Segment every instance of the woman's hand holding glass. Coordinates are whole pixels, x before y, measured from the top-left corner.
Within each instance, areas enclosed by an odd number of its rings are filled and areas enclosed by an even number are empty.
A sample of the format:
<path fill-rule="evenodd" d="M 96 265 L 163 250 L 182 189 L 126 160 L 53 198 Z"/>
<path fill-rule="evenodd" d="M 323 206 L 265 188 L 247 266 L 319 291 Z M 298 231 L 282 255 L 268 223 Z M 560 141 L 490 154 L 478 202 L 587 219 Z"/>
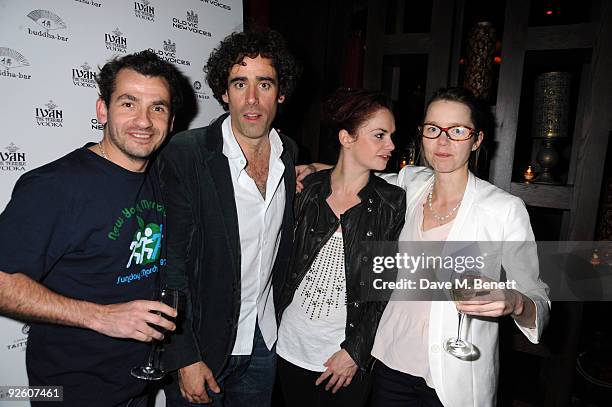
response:
<path fill-rule="evenodd" d="M 512 289 L 494 289 L 481 299 L 477 300 L 474 299 L 465 301 L 456 302 L 457 310 L 463 314 L 482 317 L 498 317 L 510 315 L 521 325 L 528 328 L 535 328 L 535 303 L 528 297 L 516 290 Z"/>

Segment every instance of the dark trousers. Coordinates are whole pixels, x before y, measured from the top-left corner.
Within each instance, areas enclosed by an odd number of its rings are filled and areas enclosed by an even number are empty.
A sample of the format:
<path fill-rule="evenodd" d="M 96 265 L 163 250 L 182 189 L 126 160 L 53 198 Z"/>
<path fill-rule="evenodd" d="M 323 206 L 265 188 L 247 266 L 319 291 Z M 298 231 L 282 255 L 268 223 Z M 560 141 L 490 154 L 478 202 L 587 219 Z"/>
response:
<path fill-rule="evenodd" d="M 381 362 L 377 360 L 374 365 L 373 376 L 373 387 L 371 401 L 371 407 L 443 407 L 434 389 L 428 386 L 423 378 L 414 376 L 394 370 L 388 367 Z"/>
<path fill-rule="evenodd" d="M 322 372 L 316 372 L 304 369 L 293 364 L 279 357 L 278 364 L 279 379 L 286 407 L 359 407 L 365 405 L 370 388 L 371 375 L 358 370 L 351 383 L 348 387 L 341 387 L 334 395 L 331 390 L 327 391 L 325 389 L 326 382 L 321 383 L 319 386 L 315 386 L 315 382 Z"/>
<path fill-rule="evenodd" d="M 121 404 L 117 407 L 147 407 L 149 403 L 149 398 L 148 394 L 143 396 L 137 397 L 130 400 L 126 403 L 125 404 Z"/>
<path fill-rule="evenodd" d="M 190 403 L 182 397 L 175 374 L 173 378 L 173 383 L 165 387 L 166 407 L 206 406 L 211 407 L 270 407 L 275 378 L 276 366 L 276 356 L 275 349 L 268 350 L 258 326 L 256 326 L 253 347 L 251 355 L 231 356 L 227 365 L 219 377 L 215 377 L 222 391 L 218 394 L 209 390 L 207 394 L 214 400 L 208 404 L 200 404 Z"/>

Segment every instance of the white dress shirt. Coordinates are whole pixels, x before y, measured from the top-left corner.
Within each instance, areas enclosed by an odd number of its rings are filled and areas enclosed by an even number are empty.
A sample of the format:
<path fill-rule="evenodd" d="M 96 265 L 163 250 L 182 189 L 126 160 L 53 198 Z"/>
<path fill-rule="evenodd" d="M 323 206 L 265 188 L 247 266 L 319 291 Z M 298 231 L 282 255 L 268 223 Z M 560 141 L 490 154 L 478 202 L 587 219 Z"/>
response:
<path fill-rule="evenodd" d="M 231 125 L 231 115 L 222 123 L 223 153 L 228 159 L 233 187 L 238 218 L 241 255 L 241 306 L 236 341 L 231 355 L 251 355 L 256 322 L 258 324 L 268 349 L 272 349 L 277 337 L 277 329 L 273 299 L 272 278 L 272 270 L 280 242 L 281 230 L 286 198 L 286 193 L 283 179 L 284 165 L 280 157 L 283 151 L 283 145 L 279 135 L 273 128 L 269 134 L 271 148 L 265 200 L 262 196 L 255 182 L 246 171 L 247 161 L 233 133 Z"/>

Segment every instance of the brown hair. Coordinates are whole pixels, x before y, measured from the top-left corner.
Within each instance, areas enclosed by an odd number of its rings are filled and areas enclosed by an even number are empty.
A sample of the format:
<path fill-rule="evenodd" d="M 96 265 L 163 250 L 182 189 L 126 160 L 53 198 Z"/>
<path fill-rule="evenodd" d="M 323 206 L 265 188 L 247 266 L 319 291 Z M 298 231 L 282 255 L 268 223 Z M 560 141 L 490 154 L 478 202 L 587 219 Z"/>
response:
<path fill-rule="evenodd" d="M 360 89 L 352 89 L 340 88 L 329 97 L 324 106 L 323 119 L 328 128 L 336 135 L 342 130 L 346 130 L 349 134 L 354 135 L 359 128 L 367 120 L 380 109 L 387 109 L 391 111 L 391 107 L 390 102 L 384 93 Z"/>
<path fill-rule="evenodd" d="M 462 104 L 469 108 L 470 112 L 470 118 L 474 126 L 475 133 L 473 137 L 475 140 L 481 131 L 484 136 L 492 134 L 495 121 L 490 109 L 483 101 L 475 97 L 473 93 L 465 88 L 455 87 L 440 88 L 431 97 L 426 105 L 425 112 L 433 102 L 440 101 L 446 101 L 457 102 Z M 477 150 L 471 152 L 469 160 L 468 167 L 472 172 L 477 173 L 480 150 L 482 150 L 486 156 L 486 149 L 483 141 Z M 422 138 L 421 140 L 421 149 L 422 147 Z"/>

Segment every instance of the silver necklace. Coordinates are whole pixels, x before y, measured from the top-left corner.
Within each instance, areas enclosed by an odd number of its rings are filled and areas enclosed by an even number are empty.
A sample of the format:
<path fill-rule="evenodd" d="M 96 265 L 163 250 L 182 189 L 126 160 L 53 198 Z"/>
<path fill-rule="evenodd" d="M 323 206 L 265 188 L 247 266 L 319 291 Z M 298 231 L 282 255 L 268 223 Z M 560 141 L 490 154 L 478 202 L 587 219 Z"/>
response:
<path fill-rule="evenodd" d="M 98 144 L 99 149 L 103 158 L 107 160 L 109 160 L 102 145 L 102 144 L 101 140 Z"/>
<path fill-rule="evenodd" d="M 434 211 L 432 203 L 433 195 L 433 185 L 430 191 L 429 190 L 428 199 L 428 206 L 431 213 L 434 219 L 435 219 L 440 223 L 446 222 L 452 215 L 456 212 L 460 205 L 462 200 L 459 200 L 459 201 L 456 206 L 451 209 L 446 215 L 442 216 L 438 214 Z"/>

